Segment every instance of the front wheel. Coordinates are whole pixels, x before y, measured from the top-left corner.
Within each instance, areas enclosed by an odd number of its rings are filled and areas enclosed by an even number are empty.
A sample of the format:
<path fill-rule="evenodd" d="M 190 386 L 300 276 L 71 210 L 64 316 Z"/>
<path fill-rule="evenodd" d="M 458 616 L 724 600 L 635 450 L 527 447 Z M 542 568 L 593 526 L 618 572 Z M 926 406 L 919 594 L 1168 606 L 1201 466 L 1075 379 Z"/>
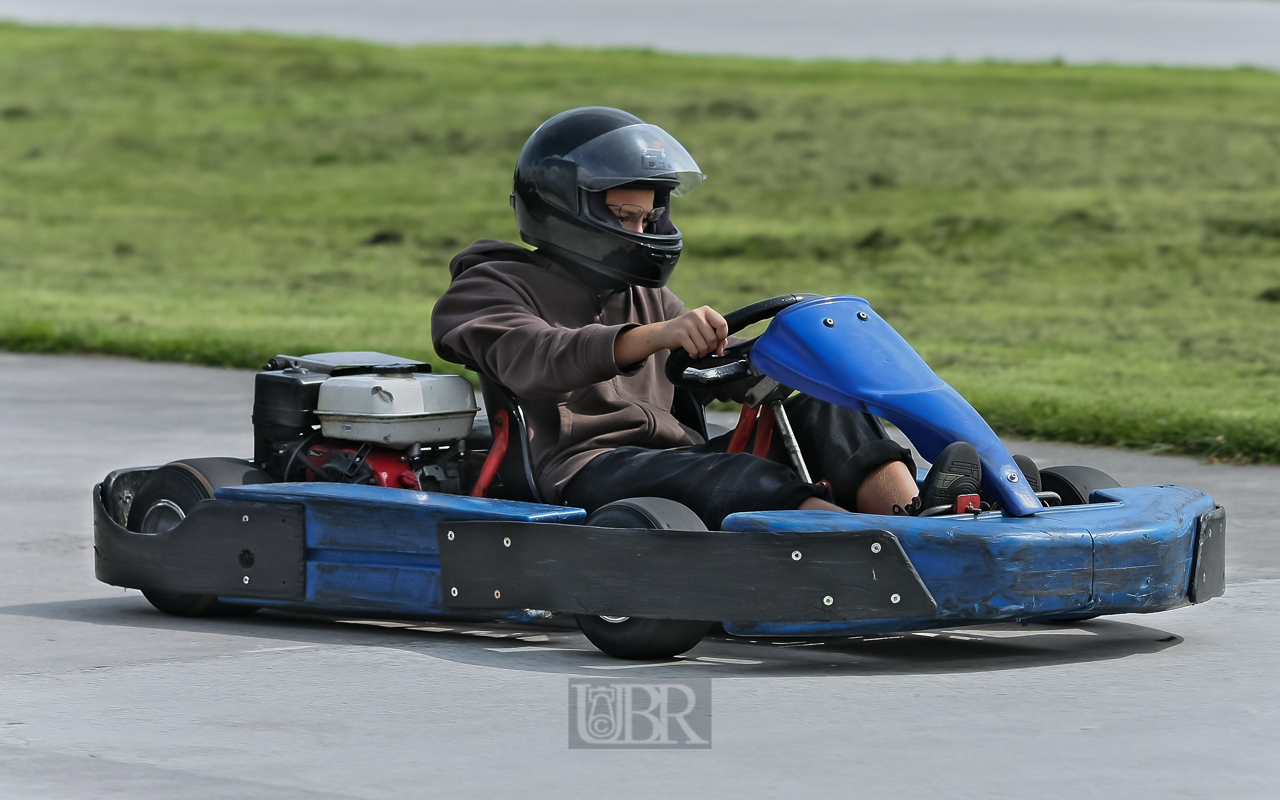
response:
<path fill-rule="evenodd" d="M 1083 466 L 1061 466 L 1047 468 L 1040 471 L 1042 491 L 1056 492 L 1060 497 L 1064 506 L 1079 505 L 1087 505 L 1090 501 L 1090 497 L 1094 491 L 1121 487 L 1119 483 L 1109 475 L 1095 468 Z"/>
<path fill-rule="evenodd" d="M 156 470 L 139 490 L 130 507 L 126 526 L 129 530 L 146 534 L 160 534 L 176 527 L 199 502 L 212 498 L 214 489 L 226 486 L 271 482 L 271 477 L 244 460 L 225 458 L 205 458 L 172 462 Z M 216 596 L 166 591 L 143 590 L 143 595 L 157 609 L 167 614 L 186 617 L 203 616 L 221 616 L 251 613 L 257 607 L 219 602 Z"/>
<path fill-rule="evenodd" d="M 617 616 L 577 615 L 577 621 L 588 641 L 607 654 L 621 659 L 640 660 L 667 658 L 684 653 L 698 644 L 713 624 L 707 621 L 667 620 Z M 586 525 L 600 527 L 661 529 L 674 530 L 706 530 L 705 525 L 690 509 L 674 501 L 650 497 L 622 500 L 601 507 L 586 520 Z"/>

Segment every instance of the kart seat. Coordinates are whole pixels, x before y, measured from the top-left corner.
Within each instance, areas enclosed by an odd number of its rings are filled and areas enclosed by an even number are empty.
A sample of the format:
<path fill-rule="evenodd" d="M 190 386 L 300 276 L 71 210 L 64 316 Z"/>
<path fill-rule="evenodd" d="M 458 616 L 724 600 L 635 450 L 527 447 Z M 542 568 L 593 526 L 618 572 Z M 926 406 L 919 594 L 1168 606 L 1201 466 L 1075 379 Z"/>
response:
<path fill-rule="evenodd" d="M 498 381 L 478 372 L 482 396 L 490 419 L 499 411 L 506 411 L 510 422 L 508 450 L 498 469 L 501 486 L 494 486 L 493 497 L 539 503 L 546 502 L 538 489 L 533 472 L 528 427 L 517 395 Z M 689 390 L 677 387 L 671 411 L 678 421 L 701 435 L 704 439 L 708 438 L 708 428 L 703 407 Z"/>

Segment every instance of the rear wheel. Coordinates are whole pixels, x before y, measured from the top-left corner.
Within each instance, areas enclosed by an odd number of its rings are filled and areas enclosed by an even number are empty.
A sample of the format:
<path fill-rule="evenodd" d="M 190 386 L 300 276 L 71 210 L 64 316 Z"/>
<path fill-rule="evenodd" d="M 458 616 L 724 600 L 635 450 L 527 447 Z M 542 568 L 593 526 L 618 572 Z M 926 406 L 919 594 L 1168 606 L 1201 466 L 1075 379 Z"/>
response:
<path fill-rule="evenodd" d="M 577 622 L 589 641 L 602 651 L 617 658 L 637 660 L 667 658 L 686 652 L 698 644 L 713 624 L 707 621 L 665 620 L 618 616 L 599 616 L 577 615 Z M 639 528 L 681 530 L 706 530 L 705 525 L 690 509 L 676 502 L 660 498 L 634 498 L 609 504 L 599 509 L 587 519 L 586 524 L 597 527 Z"/>
<path fill-rule="evenodd" d="M 130 508 L 126 526 L 131 531 L 148 534 L 164 533 L 178 525 L 200 501 L 213 498 L 213 490 L 226 486 L 271 482 L 271 477 L 245 460 L 227 458 L 207 458 L 176 461 L 157 469 L 143 485 L 134 499 Z M 164 591 L 144 590 L 143 594 L 154 607 L 167 614 L 186 617 L 246 614 L 256 610 L 255 606 L 221 603 L 215 596 Z"/>

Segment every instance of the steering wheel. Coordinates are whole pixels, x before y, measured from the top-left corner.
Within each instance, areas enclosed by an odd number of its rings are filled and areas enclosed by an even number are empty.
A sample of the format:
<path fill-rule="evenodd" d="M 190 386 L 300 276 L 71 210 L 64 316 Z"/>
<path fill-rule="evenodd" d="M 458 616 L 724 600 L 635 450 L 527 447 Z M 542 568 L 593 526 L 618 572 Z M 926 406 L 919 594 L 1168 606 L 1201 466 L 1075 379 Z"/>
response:
<path fill-rule="evenodd" d="M 729 383 L 745 377 L 749 374 L 749 356 L 755 338 L 729 346 L 722 356 L 711 354 L 695 360 L 683 348 L 671 351 L 667 360 L 665 370 L 666 377 L 676 386 L 687 388 L 703 388 Z M 734 334 L 750 325 L 773 317 L 784 309 L 802 301 L 817 298 L 823 295 L 802 293 L 778 296 L 747 305 L 725 315 L 729 335 Z"/>

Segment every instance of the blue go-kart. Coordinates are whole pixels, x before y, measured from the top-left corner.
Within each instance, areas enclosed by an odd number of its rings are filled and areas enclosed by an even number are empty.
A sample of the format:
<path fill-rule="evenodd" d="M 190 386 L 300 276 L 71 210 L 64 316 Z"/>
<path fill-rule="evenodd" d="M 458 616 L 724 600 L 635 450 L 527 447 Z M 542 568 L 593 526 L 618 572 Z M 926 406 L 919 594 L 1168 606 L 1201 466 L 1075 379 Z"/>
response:
<path fill-rule="evenodd" d="M 658 498 L 634 498 L 595 511 L 541 503 L 533 477 L 527 433 L 518 397 L 481 375 L 488 415 L 479 418 L 470 384 L 458 376 L 431 374 L 427 365 L 373 352 L 276 357 L 256 378 L 254 459 L 202 458 L 113 472 L 94 489 L 96 575 L 105 583 L 140 589 L 159 610 L 185 616 L 244 613 L 260 608 L 347 615 L 525 621 L 571 616 L 599 649 L 621 658 L 664 658 L 689 650 L 719 621 L 731 636 L 818 636 L 900 631 L 1011 621 L 1083 619 L 1108 614 L 1161 611 L 1219 596 L 1225 589 L 1225 511 L 1205 492 L 1174 485 L 1124 487 L 1090 467 L 1044 468 L 1038 494 L 985 421 L 861 297 L 790 295 L 753 304 L 728 315 L 731 331 L 773 317 L 764 335 L 702 360 L 673 353 L 666 371 L 679 388 L 673 413 L 691 428 L 707 432 L 702 410 L 689 390 L 760 374 L 748 401 L 775 425 L 802 475 L 809 478 L 780 401 L 794 390 L 883 418 L 900 428 L 927 460 L 955 441 L 969 441 L 981 457 L 985 484 L 978 502 L 927 510 L 919 516 L 890 516 L 798 510 L 733 514 L 711 532 L 685 507 Z M 739 425 L 757 423 L 754 410 Z"/>

